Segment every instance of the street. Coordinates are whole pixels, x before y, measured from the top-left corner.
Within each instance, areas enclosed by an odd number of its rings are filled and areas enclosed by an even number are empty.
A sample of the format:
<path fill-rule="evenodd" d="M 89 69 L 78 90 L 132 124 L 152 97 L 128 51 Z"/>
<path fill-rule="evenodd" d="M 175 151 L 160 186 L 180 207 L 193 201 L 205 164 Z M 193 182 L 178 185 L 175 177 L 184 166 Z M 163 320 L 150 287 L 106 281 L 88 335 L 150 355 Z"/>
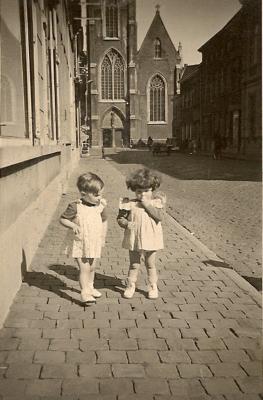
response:
<path fill-rule="evenodd" d="M 159 288 L 160 294 L 157 300 L 147 300 L 145 269 L 140 275 L 136 292 L 132 299 L 123 299 L 123 294 L 128 267 L 128 252 L 121 248 L 122 231 L 116 222 L 119 197 L 127 195 L 124 177 L 107 155 L 108 160 L 91 157 L 82 159 L 72 175 L 68 186 L 40 244 L 31 266 L 15 298 L 3 327 L 0 331 L 0 400 L 87 400 L 260 400 L 262 392 L 262 370 L 260 346 L 261 324 L 261 297 L 253 287 L 226 268 L 207 266 L 204 262 L 204 254 L 201 248 L 191 242 L 171 216 L 167 215 L 163 223 L 165 242 L 165 250 L 158 252 Z M 69 202 L 77 198 L 76 182 L 77 176 L 86 171 L 96 172 L 105 182 L 105 196 L 108 202 L 109 228 L 105 247 L 96 272 L 95 285 L 103 294 L 96 305 L 84 307 L 81 303 L 77 269 L 74 260 L 64 254 L 67 229 L 59 224 L 59 217 Z M 164 183 L 162 189 L 166 191 L 173 190 Z M 132 151 L 124 157 L 132 157 Z"/>
<path fill-rule="evenodd" d="M 248 278 L 252 284 L 260 289 L 262 272 L 261 259 L 261 163 L 256 161 L 235 160 L 231 159 L 214 160 L 210 157 L 177 153 L 170 156 L 153 156 L 149 151 L 143 151 L 119 152 L 115 154 L 109 151 L 108 158 L 114 162 L 114 166 L 124 175 L 141 165 L 155 169 L 162 174 L 162 189 L 168 196 L 168 213 L 174 217 L 178 222 L 189 230 L 197 238 L 241 275 Z"/>

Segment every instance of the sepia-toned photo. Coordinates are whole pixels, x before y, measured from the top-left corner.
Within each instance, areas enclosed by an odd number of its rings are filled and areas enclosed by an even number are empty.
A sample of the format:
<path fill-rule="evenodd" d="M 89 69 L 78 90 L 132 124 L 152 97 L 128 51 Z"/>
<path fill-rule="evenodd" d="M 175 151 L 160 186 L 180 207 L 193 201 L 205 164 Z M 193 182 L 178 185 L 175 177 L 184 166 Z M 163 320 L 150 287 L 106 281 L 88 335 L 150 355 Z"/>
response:
<path fill-rule="evenodd" d="M 259 0 L 96 0 L 0 0 L 0 400 L 263 400 L 262 367 L 262 4 Z"/>

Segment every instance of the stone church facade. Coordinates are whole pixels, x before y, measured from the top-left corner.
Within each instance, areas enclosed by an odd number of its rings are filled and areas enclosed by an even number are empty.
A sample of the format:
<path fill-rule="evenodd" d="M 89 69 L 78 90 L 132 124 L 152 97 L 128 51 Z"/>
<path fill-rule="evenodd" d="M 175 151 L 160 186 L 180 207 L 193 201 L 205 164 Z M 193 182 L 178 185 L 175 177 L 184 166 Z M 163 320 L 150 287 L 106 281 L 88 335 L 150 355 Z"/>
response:
<path fill-rule="evenodd" d="M 156 14 L 139 50 L 137 48 L 136 1 L 123 2 L 119 0 L 103 0 L 100 4 L 89 7 L 89 62 L 91 85 L 91 128 L 92 146 L 102 146 L 109 147 L 127 145 L 131 138 L 134 142 L 140 139 L 146 140 L 150 136 L 154 139 L 165 139 L 173 136 L 173 98 L 178 86 L 178 81 L 182 65 L 181 46 L 176 50 L 163 23 L 158 6 L 156 8 Z"/>

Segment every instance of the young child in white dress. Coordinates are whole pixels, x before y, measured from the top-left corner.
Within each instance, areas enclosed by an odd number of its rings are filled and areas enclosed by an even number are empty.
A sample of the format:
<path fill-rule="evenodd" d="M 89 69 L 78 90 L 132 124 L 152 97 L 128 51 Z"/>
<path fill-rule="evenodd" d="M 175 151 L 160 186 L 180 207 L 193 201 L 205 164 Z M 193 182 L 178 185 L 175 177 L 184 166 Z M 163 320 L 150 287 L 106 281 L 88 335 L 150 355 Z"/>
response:
<path fill-rule="evenodd" d="M 96 302 L 96 298 L 101 297 L 101 293 L 94 288 L 95 267 L 96 261 L 101 255 L 101 249 L 105 242 L 106 231 L 107 229 L 106 200 L 102 197 L 104 184 L 100 177 L 93 173 L 89 172 L 78 177 L 77 184 L 80 195 L 79 199 L 69 204 L 67 208 L 61 216 L 60 221 L 63 225 L 73 230 L 74 234 L 72 250 L 72 255 L 76 260 L 80 270 L 79 279 L 81 290 L 81 297 L 82 301 L 92 303 Z"/>
<path fill-rule="evenodd" d="M 135 291 L 135 287 L 141 262 L 143 259 L 147 270 L 149 284 L 148 291 L 148 299 L 154 299 L 158 298 L 158 292 L 157 283 L 158 279 L 155 262 L 157 250 L 163 249 L 163 235 L 161 221 L 165 213 L 165 209 L 166 197 L 164 193 L 154 191 L 160 186 L 160 178 L 152 171 L 148 169 L 139 169 L 128 177 L 126 181 L 127 188 L 134 192 L 136 197 L 134 199 L 124 198 L 120 199 L 119 211 L 117 219 L 118 223 L 124 229 L 124 237 L 122 247 L 129 250 L 130 265 L 128 275 L 128 281 L 126 289 L 124 292 L 124 298 L 132 298 Z"/>

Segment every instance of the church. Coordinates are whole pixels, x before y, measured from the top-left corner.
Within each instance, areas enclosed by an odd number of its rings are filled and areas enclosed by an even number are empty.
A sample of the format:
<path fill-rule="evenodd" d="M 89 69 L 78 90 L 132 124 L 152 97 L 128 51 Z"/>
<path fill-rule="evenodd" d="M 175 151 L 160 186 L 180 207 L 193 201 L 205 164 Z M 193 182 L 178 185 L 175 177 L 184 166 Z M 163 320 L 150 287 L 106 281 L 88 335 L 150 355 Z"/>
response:
<path fill-rule="evenodd" d="M 136 142 L 140 139 L 147 141 L 149 136 L 156 140 L 164 140 L 173 136 L 173 102 L 174 94 L 178 92 L 178 83 L 183 65 L 181 44 L 175 48 L 165 27 L 160 14 L 160 7 L 156 5 L 156 13 L 139 50 L 137 46 L 136 0 L 123 1 L 119 0 L 103 0 L 98 4 L 92 2 L 88 8 L 89 17 L 88 22 L 88 56 L 90 80 L 90 105 L 89 115 L 92 146 L 116 147 L 127 146 L 131 140 Z"/>

